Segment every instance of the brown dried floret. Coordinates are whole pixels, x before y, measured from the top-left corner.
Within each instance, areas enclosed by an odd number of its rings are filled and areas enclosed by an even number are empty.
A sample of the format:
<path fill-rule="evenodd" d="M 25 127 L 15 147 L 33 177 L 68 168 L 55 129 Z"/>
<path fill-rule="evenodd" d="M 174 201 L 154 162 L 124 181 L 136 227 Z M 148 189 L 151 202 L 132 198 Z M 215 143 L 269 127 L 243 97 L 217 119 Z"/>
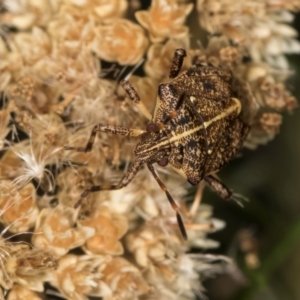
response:
<path fill-rule="evenodd" d="M 89 227 L 78 226 L 76 229 L 74 226 L 78 212 L 72 207 L 66 208 L 61 205 L 57 205 L 54 209 L 46 208 L 41 211 L 36 222 L 35 233 L 32 237 L 32 243 L 37 247 L 45 247 L 60 256 L 64 255 L 71 249 L 75 248 L 84 244 L 86 240 L 94 234 L 95 230 Z"/>
<path fill-rule="evenodd" d="M 0 218 L 0 222 L 6 226 L 8 226 L 11 232 L 25 232 L 34 225 L 39 212 L 36 203 L 36 191 L 34 186 L 30 183 L 18 190 L 16 186 L 11 182 L 6 180 L 2 180 L 0 185 L 1 189 L 0 202 L 0 207 L 1 213 Z"/>
<path fill-rule="evenodd" d="M 58 89 L 39 83 L 31 77 L 27 76 L 18 80 L 15 84 L 10 86 L 8 93 L 9 98 L 12 100 L 20 111 L 27 110 L 33 113 L 41 114 L 51 112 L 55 106 L 59 101 L 60 94 Z"/>
<path fill-rule="evenodd" d="M 139 23 L 149 32 L 150 38 L 153 43 L 161 42 L 167 39 L 171 36 L 174 38 L 181 38 L 188 35 L 188 27 L 184 26 L 185 21 L 187 16 L 189 15 L 193 8 L 193 4 L 179 4 L 177 0 L 152 0 L 151 6 L 148 11 L 139 11 L 135 13 L 135 15 Z"/>
<path fill-rule="evenodd" d="M 265 64 L 250 63 L 244 65 L 239 68 L 239 72 L 240 76 L 246 80 L 249 84 L 254 95 L 257 103 L 261 108 L 266 107 L 280 112 L 285 110 L 290 111 L 297 107 L 297 102 L 295 97 L 291 96 L 290 92 L 286 89 L 285 82 L 288 73 L 282 72 L 278 73 Z"/>
<path fill-rule="evenodd" d="M 61 257 L 58 269 L 53 274 L 50 284 L 57 288 L 62 295 L 68 299 L 88 300 L 87 295 L 98 297 L 106 297 L 112 295 L 111 289 L 108 286 L 103 280 L 103 270 L 107 264 L 112 259 L 108 256 L 73 255 L 69 254 Z"/>
<path fill-rule="evenodd" d="M 53 253 L 48 250 L 35 248 L 30 249 L 28 245 L 23 243 L 13 244 L 7 242 L 1 239 L 1 245 L 0 250 L 1 254 L 0 267 L 0 285 L 7 289 L 11 289 L 14 283 L 18 283 L 32 290 L 42 292 L 44 289 L 43 283 L 49 279 L 50 272 L 58 267 L 58 258 Z"/>
<path fill-rule="evenodd" d="M 79 1 L 67 0 L 65 2 L 72 6 L 74 6 L 82 11 L 82 15 L 89 15 L 90 17 L 94 14 L 98 21 L 107 23 L 112 22 L 117 18 L 123 16 L 128 6 L 127 0 L 87 0 Z"/>
<path fill-rule="evenodd" d="M 12 288 L 9 292 L 9 294 L 7 298 L 7 300 L 20 300 L 18 299 L 27 300 L 42 300 L 42 298 L 36 293 L 18 284 L 14 284 Z"/>
<path fill-rule="evenodd" d="M 119 241 L 122 237 L 128 230 L 128 219 L 124 216 L 120 214 L 112 213 L 108 207 L 103 206 L 99 206 L 92 214 L 83 220 L 77 222 L 85 227 L 90 227 L 95 230 L 95 234 L 87 240 L 83 246 L 84 251 L 89 254 L 115 255 L 119 255 L 123 254 L 123 247 L 120 241 Z"/>
<path fill-rule="evenodd" d="M 167 276 L 171 276 L 172 272 L 168 269 L 172 260 L 177 254 L 177 250 L 180 246 L 181 243 L 178 236 L 174 234 L 166 235 L 162 228 L 151 226 L 143 226 L 134 232 L 127 235 L 126 238 L 126 247 L 134 256 L 136 263 L 140 266 L 144 268 L 151 269 L 154 273 L 155 271 L 164 273 Z"/>
<path fill-rule="evenodd" d="M 262 129 L 267 133 L 273 135 L 277 134 L 279 132 L 279 128 L 282 122 L 282 117 L 280 114 L 276 113 L 263 113 L 261 117 L 259 118 L 259 122 L 261 129 Z"/>
<path fill-rule="evenodd" d="M 211 33 L 220 33 L 227 36 L 235 43 L 245 45 L 253 61 L 258 62 L 266 61 L 271 65 L 284 69 L 288 69 L 288 64 L 286 59 L 283 54 L 286 53 L 299 53 L 300 49 L 300 44 L 295 38 L 297 34 L 296 30 L 286 24 L 291 22 L 293 16 L 288 11 L 284 10 L 284 3 L 274 3 L 267 1 L 264 3 L 254 0 L 249 1 L 237 0 L 239 1 L 223 0 L 219 1 L 213 0 L 200 0 L 196 3 L 199 14 L 199 20 L 202 26 Z"/>
<path fill-rule="evenodd" d="M 21 169 L 23 165 L 22 161 L 10 147 L 4 154 L 1 158 L 0 161 L 0 176 L 1 180 L 6 179 L 11 179 L 11 180 L 17 177 L 20 173 Z"/>
<path fill-rule="evenodd" d="M 7 10 L 3 17 L 2 22 L 11 26 L 16 27 L 21 30 L 27 30 L 34 26 L 45 26 L 54 15 L 57 11 L 60 5 L 60 1 L 34 1 L 30 0 L 26 1 L 8 0 L 4 0 L 3 5 Z"/>
<path fill-rule="evenodd" d="M 271 112 L 264 112 L 266 113 L 262 113 L 258 114 L 252 126 L 252 128 L 246 141 L 245 146 L 251 149 L 255 149 L 259 145 L 265 144 L 267 143 L 275 137 L 275 135 L 279 133 L 280 127 L 282 123 L 282 117 L 280 114 Z"/>
<path fill-rule="evenodd" d="M 9 41 L 9 47 L 13 48 L 14 52 L 19 53 L 22 58 L 23 63 L 25 68 L 28 66 L 32 66 L 40 60 L 50 55 L 52 48 L 51 40 L 49 34 L 43 29 L 39 27 L 33 27 L 30 32 L 20 32 L 17 34 L 11 35 Z M 23 69 L 22 72 L 23 72 L 27 69 Z"/>
<path fill-rule="evenodd" d="M 139 299 L 139 296 L 146 294 L 150 291 L 150 287 L 143 277 L 143 276 L 139 269 L 134 266 L 123 257 L 116 257 L 106 264 L 106 265 L 102 270 L 103 277 L 103 281 L 109 286 L 112 292 L 112 297 L 104 299 Z"/>
<path fill-rule="evenodd" d="M 285 85 L 281 82 L 277 82 L 277 83 L 272 80 L 272 78 L 264 78 L 261 83 L 259 88 L 264 101 L 267 106 L 277 111 L 287 110 L 290 111 L 297 107 L 297 102 L 295 97 L 291 96 L 289 92 L 286 89 Z"/>
<path fill-rule="evenodd" d="M 117 19 L 111 24 L 109 24 L 95 27 L 96 36 L 92 43 L 92 50 L 102 59 L 112 62 L 117 62 L 122 65 L 133 65 L 139 62 L 143 56 L 148 46 L 149 42 L 142 27 L 128 20 L 124 19 Z"/>
<path fill-rule="evenodd" d="M 163 299 L 161 300 L 176 299 L 180 295 L 181 299 L 195 299 L 195 294 L 201 298 L 205 298 L 205 288 L 202 286 L 201 281 L 224 272 L 224 266 L 232 263 L 228 257 L 208 254 L 200 254 L 181 254 L 176 257 L 169 266 L 169 273 L 166 268 L 165 269 L 165 274 L 162 272 L 156 272 L 146 271 L 144 276 L 153 287 L 150 293 L 146 295 L 143 299 L 148 300 Z M 165 276 L 169 274 L 169 276 Z"/>
<path fill-rule="evenodd" d="M 18 53 L 14 51 L 10 51 L 10 50 L 8 46 L 3 39 L 0 39 L 0 91 L 5 91 L 14 76 L 14 74 L 19 73 L 23 66 L 23 62 L 20 53 Z"/>
<path fill-rule="evenodd" d="M 58 16 L 54 19 L 49 22 L 47 26 L 47 31 L 49 34 L 53 43 L 53 54 L 63 53 L 63 51 L 67 54 L 65 58 L 69 57 L 73 58 L 76 57 L 76 54 L 81 54 L 89 44 L 95 36 L 93 28 L 93 24 L 86 14 L 79 8 L 74 6 L 63 6 Z"/>
<path fill-rule="evenodd" d="M 201 46 L 200 49 L 195 49 L 197 50 L 191 49 L 188 53 L 192 60 L 194 64 L 199 63 L 210 63 L 216 66 L 222 67 L 223 68 L 227 68 L 234 71 L 236 67 L 241 66 L 243 57 L 246 53 L 244 47 L 236 45 L 232 45 L 229 39 L 224 35 L 219 36 L 214 36 L 210 38 L 207 46 L 205 47 Z"/>

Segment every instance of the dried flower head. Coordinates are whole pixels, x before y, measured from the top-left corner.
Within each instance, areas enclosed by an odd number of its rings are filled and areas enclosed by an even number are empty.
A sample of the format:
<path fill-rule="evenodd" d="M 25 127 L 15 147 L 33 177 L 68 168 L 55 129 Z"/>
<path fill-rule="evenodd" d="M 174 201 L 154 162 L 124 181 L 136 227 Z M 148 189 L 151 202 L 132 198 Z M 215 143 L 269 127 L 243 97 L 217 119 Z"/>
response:
<path fill-rule="evenodd" d="M 101 22 L 109 23 L 113 22 L 117 18 L 123 16 L 128 6 L 127 0 L 115 0 L 111 1 L 105 0 L 67 0 L 66 3 L 70 3 L 70 5 L 78 7 L 82 12 L 83 10 L 85 15 L 95 15 L 98 19 L 99 17 Z"/>
<path fill-rule="evenodd" d="M 8 295 L 7 300 L 16 300 L 20 299 L 27 300 L 42 300 L 42 299 L 38 294 L 23 286 L 18 284 L 14 284 Z M 5 298 L 0 298 L 3 299 Z"/>
<path fill-rule="evenodd" d="M 23 30 L 29 29 L 35 25 L 41 26 L 45 26 L 49 21 L 53 15 L 57 10 L 59 1 L 50 1 L 52 2 L 44 1 L 35 1 L 30 0 L 26 1 L 14 0 L 4 0 L 3 5 L 8 12 L 4 16 L 2 22 L 18 28 L 18 29 Z"/>
<path fill-rule="evenodd" d="M 166 271 L 171 263 L 173 258 L 177 255 L 176 252 L 176 248 L 179 249 L 180 241 L 177 235 L 166 235 L 164 231 L 160 228 L 156 227 L 145 226 L 134 232 L 129 234 L 126 238 L 126 244 L 127 248 L 134 256 L 137 264 L 142 267 L 149 269 L 153 272 L 155 272 L 155 270 L 160 271 L 167 276 L 172 275 Z"/>
<path fill-rule="evenodd" d="M 36 193 L 34 186 L 30 183 L 18 190 L 16 186 L 11 182 L 6 180 L 2 180 L 0 185 L 1 189 L 0 202 L 0 222 L 6 226 L 8 226 L 11 232 L 25 232 L 31 228 L 35 223 L 38 213 L 38 209 L 36 203 Z"/>
<path fill-rule="evenodd" d="M 35 233 L 32 237 L 32 242 L 34 246 L 41 248 L 45 248 L 49 249 L 59 256 L 66 254 L 69 250 L 77 247 L 83 245 L 88 238 L 94 235 L 95 230 L 89 227 L 78 226 L 76 229 L 74 226 L 78 212 L 70 207 L 68 208 L 58 205 L 54 209 L 46 208 L 41 211 L 36 222 Z"/>
<path fill-rule="evenodd" d="M 92 48 L 99 57 L 105 60 L 112 62 L 117 62 L 122 65 L 133 65 L 140 61 L 144 54 L 147 48 L 149 43 L 143 29 L 139 25 L 135 24 L 128 20 L 122 19 L 117 19 L 111 24 L 104 25 L 96 27 L 96 36 L 92 43 Z"/>
<path fill-rule="evenodd" d="M 109 262 L 105 265 L 102 271 L 103 276 L 103 280 L 110 288 L 113 296 L 104 299 L 139 299 L 142 295 L 146 294 L 150 291 L 150 287 L 144 279 L 142 274 L 140 270 L 132 264 L 125 259 L 121 257 L 115 257 Z"/>
<path fill-rule="evenodd" d="M 87 295 L 102 297 L 107 297 L 112 295 L 111 290 L 103 279 L 103 270 L 107 264 L 112 259 L 108 256 L 98 256 L 80 255 L 82 256 L 68 254 L 62 257 L 60 260 L 59 266 L 55 272 L 53 272 L 53 276 L 50 282 L 53 286 L 57 288 L 62 295 L 68 299 L 77 299 L 88 300 Z"/>
<path fill-rule="evenodd" d="M 1 249 L 0 272 L 0 284 L 6 289 L 11 289 L 14 283 L 18 283 L 27 288 L 36 291 L 42 292 L 44 289 L 43 282 L 49 280 L 49 271 L 55 270 L 58 266 L 58 261 L 57 257 L 47 250 L 35 248 L 31 249 L 27 244 L 21 243 L 15 244 L 9 243 L 1 238 Z"/>
<path fill-rule="evenodd" d="M 103 206 L 99 206 L 90 216 L 79 222 L 82 226 L 86 227 L 90 227 L 95 230 L 95 234 L 87 240 L 83 247 L 84 251 L 89 254 L 115 255 L 119 255 L 123 254 L 123 247 L 119 240 L 126 232 L 128 228 L 128 221 L 126 217 L 120 214 L 112 213 L 107 207 Z"/>
<path fill-rule="evenodd" d="M 293 16 L 286 10 L 291 8 L 286 4 L 277 5 L 268 0 L 265 4 L 258 0 L 246 1 L 239 0 L 233 2 L 229 0 L 215 1 L 217 0 L 200 0 L 196 3 L 199 14 L 199 20 L 202 26 L 211 33 L 221 33 L 227 36 L 236 43 L 245 45 L 249 52 L 253 61 L 257 62 L 266 61 L 272 65 L 281 68 L 287 69 L 288 65 L 287 61 L 283 54 L 288 53 L 300 53 L 300 43 L 295 39 L 297 32 L 285 23 L 291 23 Z M 297 10 L 300 8 L 295 6 L 293 9 Z"/>
<path fill-rule="evenodd" d="M 42 28 L 38 27 L 33 27 L 31 32 L 23 32 L 16 35 L 13 35 L 9 41 L 9 47 L 14 49 L 14 52 L 19 53 L 22 60 L 25 65 L 31 66 L 50 54 L 52 46 L 51 45 L 51 41 L 49 36 Z M 36 46 L 32 47 L 33 43 Z M 26 68 L 23 72 L 26 72 Z"/>
<path fill-rule="evenodd" d="M 152 4 L 148 11 L 139 11 L 135 13 L 135 15 L 138 21 L 149 33 L 151 41 L 154 43 L 162 42 L 167 39 L 171 36 L 175 38 L 180 38 L 186 36 L 188 33 L 188 28 L 183 25 L 187 16 L 189 15 L 193 8 L 193 4 L 179 4 L 177 0 L 152 0 Z"/>

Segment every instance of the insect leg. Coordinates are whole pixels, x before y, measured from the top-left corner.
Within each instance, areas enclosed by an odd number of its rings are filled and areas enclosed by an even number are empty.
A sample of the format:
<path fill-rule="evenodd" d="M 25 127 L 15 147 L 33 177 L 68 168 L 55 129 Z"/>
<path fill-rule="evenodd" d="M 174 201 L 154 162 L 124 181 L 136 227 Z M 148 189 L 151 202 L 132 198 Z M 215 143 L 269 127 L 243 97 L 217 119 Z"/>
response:
<path fill-rule="evenodd" d="M 123 176 L 120 181 L 117 185 L 102 185 L 92 186 L 88 188 L 82 193 L 80 198 L 78 202 L 74 205 L 75 208 L 79 207 L 83 200 L 87 197 L 89 193 L 94 192 L 100 191 L 115 190 L 121 189 L 129 184 L 135 176 L 139 170 L 142 164 L 141 162 L 137 161 L 130 165 L 128 169 Z"/>
<path fill-rule="evenodd" d="M 219 180 L 213 176 L 211 175 L 207 175 L 209 176 L 204 177 L 205 182 L 212 188 L 212 190 L 216 192 L 222 199 L 229 200 L 232 196 L 232 192 Z"/>
<path fill-rule="evenodd" d="M 186 58 L 186 52 L 184 49 L 180 48 L 175 50 L 174 55 L 172 60 L 172 64 L 170 69 L 169 78 L 171 79 L 177 77 L 181 69 L 183 62 L 185 56 Z"/>
<path fill-rule="evenodd" d="M 92 131 L 86 147 L 78 147 L 78 148 L 70 146 L 65 146 L 65 150 L 75 150 L 79 152 L 87 152 L 91 151 L 93 145 L 95 140 L 96 135 L 98 131 L 103 132 L 107 132 L 112 133 L 118 135 L 130 136 L 137 137 L 144 133 L 145 132 L 144 130 L 127 128 L 113 125 L 109 125 L 99 124 L 94 127 Z"/>
<path fill-rule="evenodd" d="M 175 210 L 178 224 L 179 226 L 179 228 L 184 239 L 187 240 L 187 235 L 184 224 L 181 217 L 179 213 L 179 208 L 163 183 L 159 178 L 157 174 L 154 169 L 154 168 L 151 164 L 147 164 L 147 166 L 150 171 L 159 185 L 160 187 L 165 193 L 173 209 Z"/>
<path fill-rule="evenodd" d="M 120 83 L 123 88 L 126 92 L 129 97 L 134 103 L 138 108 L 143 115 L 149 120 L 153 119 L 152 118 L 152 115 L 150 114 L 148 110 L 142 102 L 138 94 L 134 88 L 128 80 L 125 79 L 120 82 Z"/>
<path fill-rule="evenodd" d="M 213 176 L 211 175 L 209 175 L 205 177 L 204 180 L 222 199 L 228 200 L 232 200 L 242 207 L 244 206 L 244 202 L 248 202 L 249 201 L 248 198 L 247 198 L 240 194 L 234 193 L 226 187 L 223 183 Z"/>

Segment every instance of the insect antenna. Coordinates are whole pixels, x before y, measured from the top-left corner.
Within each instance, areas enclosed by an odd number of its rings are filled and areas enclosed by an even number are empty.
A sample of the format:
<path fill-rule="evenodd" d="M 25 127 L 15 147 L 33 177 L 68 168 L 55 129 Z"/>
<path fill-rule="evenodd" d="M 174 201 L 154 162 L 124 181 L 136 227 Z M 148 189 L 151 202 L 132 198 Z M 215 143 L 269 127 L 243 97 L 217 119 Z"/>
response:
<path fill-rule="evenodd" d="M 168 191 L 166 187 L 163 183 L 159 178 L 157 174 L 154 169 L 154 168 L 151 164 L 147 164 L 147 166 L 150 171 L 162 190 L 164 191 L 173 209 L 176 213 L 176 216 L 179 228 L 183 238 L 186 240 L 188 239 L 185 227 L 183 221 L 179 212 L 179 208 L 178 206 Z"/>

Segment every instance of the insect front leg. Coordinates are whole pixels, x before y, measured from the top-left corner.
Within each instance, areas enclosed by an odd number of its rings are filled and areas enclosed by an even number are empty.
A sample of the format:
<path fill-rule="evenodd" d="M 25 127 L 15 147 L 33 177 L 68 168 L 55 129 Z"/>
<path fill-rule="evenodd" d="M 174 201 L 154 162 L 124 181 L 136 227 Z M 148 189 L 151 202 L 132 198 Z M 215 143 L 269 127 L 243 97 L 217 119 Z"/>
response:
<path fill-rule="evenodd" d="M 150 171 L 159 185 L 160 187 L 165 193 L 173 209 L 174 211 L 175 209 L 178 224 L 179 228 L 184 239 L 186 240 L 188 239 L 184 224 L 182 220 L 181 216 L 179 212 L 179 208 L 163 183 L 159 178 L 157 174 L 154 169 L 154 168 L 151 164 L 147 164 L 147 166 Z"/>
<path fill-rule="evenodd" d="M 129 97 L 137 107 L 142 114 L 149 120 L 153 119 L 152 118 L 152 115 L 150 114 L 148 110 L 142 102 L 138 94 L 134 88 L 128 80 L 125 79 L 120 82 L 120 83 L 123 88 L 126 92 Z"/>
<path fill-rule="evenodd" d="M 180 48 L 175 50 L 174 55 L 172 60 L 172 64 L 170 69 L 169 78 L 172 79 L 178 76 L 179 73 L 182 67 L 183 61 L 186 56 L 186 52 L 184 49 Z"/>
<path fill-rule="evenodd" d="M 87 152 L 91 151 L 95 140 L 96 135 L 98 131 L 103 132 L 107 132 L 112 133 L 118 135 L 137 137 L 146 132 L 144 130 L 127 128 L 113 125 L 109 125 L 99 124 L 94 127 L 92 131 L 89 139 L 88 142 L 85 147 L 79 147 L 65 146 L 65 150 L 75 150 L 79 152 Z"/>
<path fill-rule="evenodd" d="M 117 185 L 98 185 L 92 186 L 88 188 L 82 193 L 80 198 L 78 202 L 74 205 L 75 208 L 79 207 L 83 200 L 87 197 L 89 193 L 94 192 L 100 191 L 115 190 L 121 189 L 129 184 L 135 176 L 139 170 L 142 164 L 141 162 L 137 161 L 130 165 L 128 169 L 123 176 L 120 181 Z"/>

